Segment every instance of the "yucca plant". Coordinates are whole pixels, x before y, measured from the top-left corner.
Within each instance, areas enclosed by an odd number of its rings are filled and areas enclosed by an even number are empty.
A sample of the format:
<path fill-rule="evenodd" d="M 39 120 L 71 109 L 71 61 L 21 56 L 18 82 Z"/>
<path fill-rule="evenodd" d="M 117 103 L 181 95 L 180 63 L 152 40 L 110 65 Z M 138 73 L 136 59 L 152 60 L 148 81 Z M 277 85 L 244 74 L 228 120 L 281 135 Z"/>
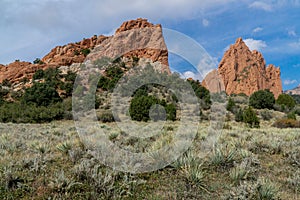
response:
<path fill-rule="evenodd" d="M 196 185 L 202 188 L 202 189 L 206 189 L 207 186 L 206 185 L 204 180 L 205 180 L 206 175 L 202 168 L 202 164 L 187 164 L 183 167 L 183 171 L 187 180 L 191 183 Z"/>
<path fill-rule="evenodd" d="M 6 186 L 4 187 L 8 190 L 19 187 L 24 183 L 24 180 L 18 176 L 17 176 L 16 172 L 14 168 L 10 166 L 6 166 L 2 169 L 0 169 L 0 176 L 1 180 L 0 183 Z"/>
<path fill-rule="evenodd" d="M 269 180 L 267 179 L 261 179 L 258 184 L 257 188 L 258 194 L 259 199 L 264 200 L 272 200 L 276 199 L 277 193 L 278 193 L 278 189 L 276 185 Z"/>
<path fill-rule="evenodd" d="M 248 172 L 248 170 L 244 167 L 240 166 L 236 166 L 238 167 L 235 167 L 230 170 L 230 174 L 229 175 L 231 179 L 234 183 L 236 185 L 242 180 L 246 179 Z"/>
<path fill-rule="evenodd" d="M 177 169 L 181 169 L 185 166 L 187 165 L 191 165 L 195 164 L 197 160 L 196 155 L 191 151 L 193 150 L 189 150 L 187 151 L 182 155 L 173 163 L 172 164 L 173 167 Z"/>
<path fill-rule="evenodd" d="M 66 142 L 64 142 L 59 144 L 55 147 L 59 150 L 59 151 L 65 154 L 68 154 L 69 150 L 71 150 L 72 147 L 70 143 Z"/>
<path fill-rule="evenodd" d="M 119 135 L 119 133 L 118 132 L 114 132 L 109 135 L 109 140 L 112 141 L 116 140 Z"/>
<path fill-rule="evenodd" d="M 64 193 L 66 196 L 66 194 L 71 192 L 77 187 L 82 185 L 82 183 L 76 181 L 70 178 L 66 177 L 64 172 L 62 169 L 62 171 L 55 173 L 55 177 L 51 182 L 49 186 L 54 190 L 59 193 Z"/>
<path fill-rule="evenodd" d="M 44 154 L 48 151 L 48 148 L 46 144 L 34 143 L 33 145 L 32 143 L 32 148 L 39 153 L 43 155 Z"/>
<path fill-rule="evenodd" d="M 234 148 L 230 148 L 227 146 L 225 147 L 216 147 L 213 152 L 213 154 L 210 161 L 211 163 L 211 165 L 225 169 L 233 166 L 233 162 L 236 160 L 237 156 L 237 150 Z"/>

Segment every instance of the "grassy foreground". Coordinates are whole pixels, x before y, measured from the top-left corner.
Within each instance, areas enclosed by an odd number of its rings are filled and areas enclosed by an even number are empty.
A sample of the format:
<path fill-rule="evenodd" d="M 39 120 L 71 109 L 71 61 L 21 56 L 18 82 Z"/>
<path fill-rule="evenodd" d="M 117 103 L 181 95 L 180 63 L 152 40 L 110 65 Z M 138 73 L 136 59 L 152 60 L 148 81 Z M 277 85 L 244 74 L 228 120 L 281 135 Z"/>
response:
<path fill-rule="evenodd" d="M 77 134 L 73 121 L 60 121 L 47 124 L 0 124 L 0 199 L 254 199 L 300 199 L 300 129 L 279 129 L 270 127 L 272 122 L 262 122 L 260 129 L 249 129 L 242 124 L 234 122 L 226 122 L 217 144 L 204 156 L 205 139 L 209 137 L 210 132 L 208 120 L 201 123 L 192 147 L 174 163 L 160 170 L 151 173 L 135 174 L 116 172 L 109 168 L 102 165 L 98 160 L 93 157 L 81 142 Z M 164 135 L 155 141 L 144 140 L 128 137 L 112 123 L 101 124 L 101 128 L 107 132 L 107 137 L 117 145 L 122 145 L 131 150 L 141 151 L 160 147 L 166 139 L 176 131 L 177 124 L 169 122 L 164 126 Z"/>

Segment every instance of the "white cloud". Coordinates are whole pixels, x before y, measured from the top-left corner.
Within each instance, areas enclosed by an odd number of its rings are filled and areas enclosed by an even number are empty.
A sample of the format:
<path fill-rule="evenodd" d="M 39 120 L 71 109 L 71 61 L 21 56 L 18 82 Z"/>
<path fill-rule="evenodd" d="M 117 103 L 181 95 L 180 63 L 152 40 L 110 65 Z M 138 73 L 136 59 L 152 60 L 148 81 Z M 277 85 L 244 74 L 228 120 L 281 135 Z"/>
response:
<path fill-rule="evenodd" d="M 259 9 L 266 11 L 272 11 L 273 9 L 272 5 L 269 4 L 261 1 L 256 1 L 249 5 L 250 8 Z"/>
<path fill-rule="evenodd" d="M 207 19 L 203 19 L 202 22 L 202 23 L 204 27 L 208 27 L 210 23 Z"/>
<path fill-rule="evenodd" d="M 251 50 L 255 50 L 260 51 L 265 48 L 267 47 L 267 45 L 265 41 L 252 39 L 253 38 L 247 38 L 249 39 L 245 39 L 244 41 L 249 48 Z"/>
<path fill-rule="evenodd" d="M 284 80 L 284 85 L 290 85 L 298 83 L 297 82 L 297 80 L 293 80 L 287 79 L 288 80 Z"/>
<path fill-rule="evenodd" d="M 187 71 L 183 73 L 182 72 L 181 77 L 186 79 L 191 78 L 195 80 L 199 80 L 199 81 L 203 80 L 203 78 L 201 74 L 192 72 L 193 71 Z"/>
<path fill-rule="evenodd" d="M 257 33 L 263 31 L 263 28 L 259 27 L 258 27 L 254 29 L 253 28 L 253 33 Z"/>
<path fill-rule="evenodd" d="M 37 0 L 16 1 L 2 0 L 0 4 L 0 14 L 1 12 L 0 25 L 1 29 L 0 34 L 0 63 L 6 63 L 18 59 L 24 59 L 24 53 L 33 57 L 42 56 L 41 49 L 48 49 L 57 45 L 62 45 L 67 42 L 80 40 L 84 37 L 89 37 L 96 34 L 108 33 L 117 27 L 124 21 L 140 17 L 147 18 L 152 22 L 171 20 L 176 21 L 193 19 L 197 17 L 203 17 L 203 15 L 211 10 L 221 9 L 238 0 L 167 0 L 163 1 L 159 0 L 152 0 L 150 3 L 149 0 L 126 0 L 122 1 L 118 0 L 91 0 L 87 1 L 75 0 L 45 0 L 41 1 Z M 33 48 L 37 43 L 40 49 Z M 22 43 L 23 49 L 18 48 Z M 23 52 L 26 48 L 26 53 Z M 207 25 L 206 20 L 204 24 Z"/>

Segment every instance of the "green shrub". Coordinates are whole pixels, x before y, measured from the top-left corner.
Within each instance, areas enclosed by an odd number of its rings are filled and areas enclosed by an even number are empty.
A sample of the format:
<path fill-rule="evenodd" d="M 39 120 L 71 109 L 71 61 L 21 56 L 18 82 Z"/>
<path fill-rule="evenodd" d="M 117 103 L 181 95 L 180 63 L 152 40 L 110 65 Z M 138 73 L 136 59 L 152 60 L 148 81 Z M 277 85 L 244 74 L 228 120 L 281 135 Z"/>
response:
<path fill-rule="evenodd" d="M 57 68 L 49 68 L 44 71 L 44 77 L 45 81 L 51 83 L 56 87 L 61 83 L 61 74 L 60 76 L 61 71 Z"/>
<path fill-rule="evenodd" d="M 32 62 L 35 64 L 44 64 L 44 63 L 41 59 L 37 58 Z"/>
<path fill-rule="evenodd" d="M 243 97 L 247 98 L 248 96 L 244 93 L 240 93 L 236 95 L 242 97 Z"/>
<path fill-rule="evenodd" d="M 19 91 L 14 91 L 10 92 L 10 94 L 11 98 L 15 100 L 16 101 L 22 100 L 20 99 L 23 97 L 24 93 L 22 90 L 17 90 Z"/>
<path fill-rule="evenodd" d="M 25 77 L 21 79 L 20 82 L 25 84 L 25 83 L 29 82 L 29 79 L 26 77 Z"/>
<path fill-rule="evenodd" d="M 113 89 L 115 85 L 114 85 L 112 81 L 111 83 L 111 80 L 105 76 L 101 76 L 97 85 L 97 87 L 103 89 L 104 91 L 108 91 Z"/>
<path fill-rule="evenodd" d="M 81 54 L 80 53 L 77 49 L 75 50 L 74 50 L 73 54 L 75 55 L 73 56 L 77 56 Z"/>
<path fill-rule="evenodd" d="M 294 98 L 287 94 L 280 94 L 277 100 L 276 99 L 276 104 L 285 106 L 289 109 L 291 109 L 295 107 L 296 103 L 294 99 Z"/>
<path fill-rule="evenodd" d="M 276 111 L 287 113 L 289 112 L 289 109 L 284 105 L 274 104 L 274 108 L 272 108 Z"/>
<path fill-rule="evenodd" d="M 59 120 L 63 119 L 65 113 L 65 109 L 62 103 L 53 104 L 49 106 L 45 107 L 46 106 L 37 106 L 34 104 L 30 105 L 26 105 L 18 103 L 4 103 L 0 108 L 0 122 L 7 123 L 7 122 L 20 123 L 38 123 L 49 122 L 55 120 Z"/>
<path fill-rule="evenodd" d="M 235 121 L 239 122 L 243 122 L 247 124 L 248 125 L 252 128 L 255 127 L 259 127 L 260 122 L 256 114 L 252 108 L 250 106 L 245 109 L 240 109 L 236 112 L 235 117 Z"/>
<path fill-rule="evenodd" d="M 60 86 L 60 89 L 65 91 L 65 94 L 64 92 L 65 97 L 73 96 L 72 95 L 74 85 L 72 83 L 66 82 L 64 84 L 63 82 Z"/>
<path fill-rule="evenodd" d="M 115 121 L 114 117 L 111 111 L 105 111 L 103 112 L 99 115 L 98 120 L 104 123 L 113 122 Z"/>
<path fill-rule="evenodd" d="M 8 79 L 4 79 L 1 84 L 3 86 L 7 87 L 11 87 L 12 84 L 11 83 Z"/>
<path fill-rule="evenodd" d="M 175 121 L 176 119 L 176 106 L 172 103 L 168 104 L 165 106 L 165 107 L 167 115 L 167 120 Z"/>
<path fill-rule="evenodd" d="M 236 105 L 232 98 L 230 97 L 228 100 L 228 102 L 226 106 L 226 109 L 231 112 L 234 113 L 234 108 L 235 110 Z"/>
<path fill-rule="evenodd" d="M 291 119 L 296 120 L 296 117 L 295 112 L 291 112 L 287 114 L 287 119 Z"/>
<path fill-rule="evenodd" d="M 240 110 L 239 108 L 235 115 L 235 121 L 238 122 L 242 122 L 243 120 L 243 111 L 240 107 Z"/>
<path fill-rule="evenodd" d="M 39 69 L 34 73 L 33 78 L 33 80 L 43 79 L 45 75 L 44 72 L 44 70 L 40 69 Z"/>
<path fill-rule="evenodd" d="M 84 56 L 86 56 L 90 53 L 90 49 L 82 49 L 81 52 Z"/>
<path fill-rule="evenodd" d="M 5 89 L 0 86 L 0 97 L 5 97 L 9 92 L 9 90 Z"/>
<path fill-rule="evenodd" d="M 270 120 L 273 118 L 271 111 L 267 109 L 265 109 L 261 111 L 260 114 L 263 120 L 269 121 Z"/>
<path fill-rule="evenodd" d="M 130 105 L 129 112 L 132 119 L 138 121 L 147 121 L 151 118 L 149 114 L 151 107 L 157 104 L 157 105 L 161 105 L 165 110 L 166 118 L 168 120 L 172 120 L 172 121 L 176 120 L 176 106 L 172 103 L 167 104 L 165 100 L 161 100 L 151 95 L 142 95 L 142 92 L 137 92 L 135 96 L 132 99 Z M 154 114 L 156 116 L 152 116 L 154 120 L 157 119 L 164 119 L 164 115 L 163 117 L 164 112 L 160 112 L 160 109 L 156 109 Z"/>
<path fill-rule="evenodd" d="M 64 94 L 66 98 L 67 97 L 72 96 L 72 95 L 74 84 L 76 77 L 76 73 L 69 71 L 68 70 L 67 74 L 63 75 L 64 81 L 59 84 L 60 89 L 65 91 L 63 92 L 65 93 L 61 93 Z"/>
<path fill-rule="evenodd" d="M 124 73 L 122 69 L 120 68 L 119 63 L 113 65 L 108 67 L 105 71 L 105 75 L 102 75 L 99 80 L 97 87 L 102 89 L 106 91 L 112 91 L 115 87 L 115 86 L 119 80 L 123 75 Z"/>
<path fill-rule="evenodd" d="M 298 105 L 294 107 L 293 112 L 295 112 L 296 115 L 300 116 L 300 106 Z"/>
<path fill-rule="evenodd" d="M 275 98 L 273 93 L 268 90 L 260 90 L 256 92 L 255 92 L 250 96 L 249 101 L 249 105 L 257 109 L 262 109 L 266 108 L 268 109 L 272 109 L 275 102 Z"/>
<path fill-rule="evenodd" d="M 150 109 L 152 105 L 158 104 L 158 100 L 159 101 L 156 97 L 152 96 L 137 96 L 131 100 L 131 102 L 129 110 L 130 115 L 133 120 L 140 121 L 147 121 L 150 119 L 149 114 Z"/>
<path fill-rule="evenodd" d="M 202 86 L 198 80 L 197 81 L 189 79 L 187 81 L 190 83 L 196 95 L 203 103 L 201 105 L 202 108 L 206 110 L 210 108 L 211 104 L 212 104 L 209 90 Z"/>
<path fill-rule="evenodd" d="M 231 94 L 230 97 L 235 103 L 236 104 L 248 104 L 249 102 L 249 97 L 243 93 L 238 93 L 240 94 Z"/>
<path fill-rule="evenodd" d="M 74 72 L 70 71 L 69 70 L 65 76 L 64 74 L 65 81 L 66 81 L 74 83 L 77 76 L 78 75 Z"/>
<path fill-rule="evenodd" d="M 62 100 L 56 90 L 53 86 L 52 84 L 45 82 L 47 83 L 35 83 L 31 88 L 27 88 L 23 97 L 22 102 L 26 104 L 30 104 L 33 103 L 37 105 L 38 106 L 47 106 L 54 103 L 61 102 Z"/>
<path fill-rule="evenodd" d="M 289 95 L 295 100 L 296 104 L 300 104 L 300 95 L 292 94 Z"/>
<path fill-rule="evenodd" d="M 254 127 L 258 128 L 260 123 L 258 118 L 256 114 L 252 108 L 252 107 L 249 106 L 249 107 L 244 110 L 243 113 L 243 122 L 247 124 L 248 124 L 248 126 L 252 128 Z"/>

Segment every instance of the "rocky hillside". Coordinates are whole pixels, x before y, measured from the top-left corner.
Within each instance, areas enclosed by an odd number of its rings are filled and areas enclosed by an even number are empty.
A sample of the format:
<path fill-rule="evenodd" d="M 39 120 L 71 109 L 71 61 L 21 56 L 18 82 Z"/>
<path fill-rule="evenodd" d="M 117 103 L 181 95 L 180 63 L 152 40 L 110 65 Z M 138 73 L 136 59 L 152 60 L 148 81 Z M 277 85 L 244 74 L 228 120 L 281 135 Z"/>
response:
<path fill-rule="evenodd" d="M 6 79 L 12 83 L 17 83 L 23 80 L 27 79 L 31 79 L 33 74 L 39 69 L 44 69 L 57 67 L 62 66 L 69 66 L 74 63 L 82 63 L 85 59 L 89 51 L 106 39 L 106 36 L 94 36 L 88 39 L 83 39 L 82 41 L 74 43 L 70 43 L 66 45 L 62 46 L 58 46 L 54 48 L 44 57 L 40 61 L 35 63 L 25 62 L 16 61 L 12 63 L 5 66 L 3 64 L 0 68 L 0 82 Z"/>
<path fill-rule="evenodd" d="M 295 88 L 294 89 L 285 91 L 284 93 L 289 94 L 296 95 L 300 95 L 300 85 Z"/>
<path fill-rule="evenodd" d="M 116 30 L 115 35 L 109 36 L 96 36 L 74 43 L 70 43 L 66 45 L 53 48 L 48 54 L 41 59 L 34 62 L 35 63 L 17 61 L 5 66 L 0 64 L 0 84 L 4 81 L 11 83 L 14 89 L 22 88 L 24 86 L 31 86 L 27 83 L 32 79 L 33 74 L 39 69 L 43 69 L 60 67 L 61 71 L 66 71 L 70 70 L 76 72 L 73 68 L 79 68 L 78 63 L 83 63 L 86 59 L 93 61 L 102 57 L 106 57 L 115 58 L 119 57 L 128 58 L 138 58 L 145 63 L 149 61 L 158 69 L 169 74 L 171 73 L 168 62 L 168 51 L 163 37 L 161 25 L 155 25 L 144 19 L 138 19 L 125 22 Z M 257 90 L 268 89 L 274 93 L 275 97 L 282 93 L 282 85 L 280 77 L 280 69 L 271 64 L 267 66 L 261 53 L 257 51 L 251 51 L 240 37 L 225 53 L 217 69 L 208 74 L 202 83 L 205 86 L 212 92 L 226 91 L 227 94 L 234 94 L 243 93 L 250 95 Z"/>
<path fill-rule="evenodd" d="M 114 58 L 121 56 L 131 58 L 133 57 L 149 59 L 154 63 L 158 61 L 162 64 L 162 68 L 159 70 L 166 72 L 170 74 L 171 72 L 169 68 L 168 59 L 168 51 L 163 37 L 161 25 L 154 25 L 150 23 L 145 19 L 139 19 L 125 22 L 116 30 L 115 35 L 109 37 L 100 44 L 96 46 L 94 51 L 88 55 L 87 59 L 91 60 L 95 60 L 100 58 L 104 56 Z"/>
<path fill-rule="evenodd" d="M 247 95 L 251 95 L 255 91 L 267 89 L 274 93 L 275 97 L 278 97 L 282 92 L 282 83 L 280 77 L 280 69 L 271 64 L 267 66 L 265 61 L 261 53 L 255 50 L 250 52 L 250 50 L 241 38 L 238 38 L 235 44 L 231 45 L 229 49 L 225 53 L 218 67 L 218 69 L 208 74 L 204 80 L 202 84 L 214 92 L 225 90 L 227 94 L 236 94 L 243 93 Z"/>
<path fill-rule="evenodd" d="M 90 60 L 104 56 L 114 58 L 117 56 L 133 57 L 140 58 L 149 59 L 153 62 L 160 61 L 164 66 L 162 70 L 171 73 L 168 64 L 168 53 L 162 33 L 161 25 L 156 25 L 149 23 L 146 19 L 142 19 L 138 19 L 125 22 L 116 31 L 115 35 L 108 37 L 102 35 L 98 36 L 94 36 L 88 39 L 84 39 L 80 42 L 72 43 L 62 46 L 58 46 L 52 49 L 46 56 L 34 63 L 16 61 L 7 65 L 0 65 L 0 83 L 7 79 L 13 86 L 17 85 L 17 86 L 31 79 L 34 73 L 39 69 L 44 69 L 64 66 L 68 67 L 75 63 L 82 63 L 89 55 Z M 94 49 L 96 49 L 95 53 L 90 53 Z M 143 48 L 137 48 L 139 47 L 145 47 Z M 121 55 L 120 53 L 125 53 Z"/>

